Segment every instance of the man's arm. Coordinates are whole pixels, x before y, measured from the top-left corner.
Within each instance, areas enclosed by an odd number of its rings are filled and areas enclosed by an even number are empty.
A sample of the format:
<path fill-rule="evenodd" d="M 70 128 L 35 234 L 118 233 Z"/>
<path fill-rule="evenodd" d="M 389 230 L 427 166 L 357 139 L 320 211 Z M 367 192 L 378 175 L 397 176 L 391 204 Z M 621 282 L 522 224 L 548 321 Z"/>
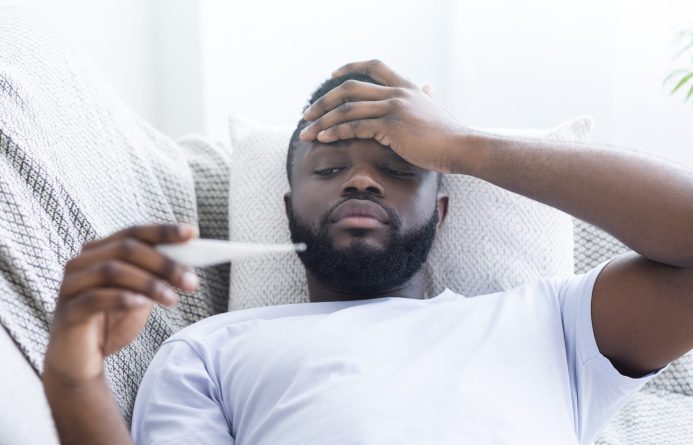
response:
<path fill-rule="evenodd" d="M 660 368 L 693 348 L 693 233 L 690 229 L 693 221 L 693 174 L 684 168 L 645 156 L 617 149 L 506 139 L 478 134 L 462 136 L 460 146 L 472 152 L 470 167 L 459 170 L 560 209 L 604 229 L 638 253 L 617 258 L 604 269 L 596 283 L 592 298 L 593 328 L 600 351 L 625 375 L 638 376 Z"/>
<path fill-rule="evenodd" d="M 177 243 L 189 240 L 196 235 L 194 227 L 185 225 L 175 226 L 152 225 L 134 227 L 117 233 L 107 238 L 86 244 L 81 254 L 67 262 L 51 329 L 51 336 L 45 357 L 43 379 L 44 388 L 62 444 L 132 444 L 129 432 L 111 393 L 104 375 L 103 362 L 106 356 L 121 349 L 135 338 L 146 322 L 153 304 L 173 305 L 178 297 L 167 287 L 166 282 L 186 290 L 194 290 L 197 286 L 197 278 L 188 269 L 171 261 L 152 247 L 160 243 Z"/>
<path fill-rule="evenodd" d="M 89 381 L 75 382 L 63 379 L 50 368 L 46 367 L 43 374 L 44 389 L 47 397 L 59 436 L 61 444 L 83 444 L 87 443 L 100 444 L 132 444 L 127 426 L 114 400 L 108 384 L 103 375 Z"/>
<path fill-rule="evenodd" d="M 349 63 L 332 74 L 337 77 L 353 70 L 369 75 L 384 86 L 349 81 L 334 89 L 306 110 L 303 118 L 313 122 L 300 134 L 303 140 L 317 139 L 326 143 L 348 138 L 372 138 L 390 147 L 409 162 L 423 168 L 449 173 L 468 174 L 562 210 L 606 230 L 638 253 L 620 257 L 604 269 L 595 286 L 592 299 L 593 327 L 599 349 L 623 374 L 638 375 L 660 368 L 693 348 L 693 230 L 693 173 L 679 166 L 639 154 L 618 149 L 490 135 L 462 127 L 429 96 L 379 61 Z"/>

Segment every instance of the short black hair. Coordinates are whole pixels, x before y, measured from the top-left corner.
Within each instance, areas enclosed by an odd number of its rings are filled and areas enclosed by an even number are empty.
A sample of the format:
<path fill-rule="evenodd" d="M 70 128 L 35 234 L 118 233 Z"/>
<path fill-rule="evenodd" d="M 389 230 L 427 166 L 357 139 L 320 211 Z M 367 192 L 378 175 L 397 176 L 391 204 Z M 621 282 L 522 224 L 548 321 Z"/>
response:
<path fill-rule="evenodd" d="M 378 85 L 383 85 L 367 75 L 355 72 L 351 72 L 339 77 L 327 79 L 313 92 L 307 104 L 304 106 L 303 111 L 323 96 L 333 89 L 347 81 L 352 80 L 370 83 Z M 286 170 L 288 182 L 291 186 L 292 180 L 291 180 L 293 165 L 293 161 L 296 148 L 300 142 L 299 135 L 302 130 L 306 127 L 308 123 L 305 119 L 301 118 L 298 122 L 296 128 L 292 134 L 289 144 L 286 161 Z"/>
<path fill-rule="evenodd" d="M 303 111 L 323 96 L 333 89 L 347 81 L 351 80 L 365 82 L 380 85 L 384 85 L 378 82 L 370 76 L 356 72 L 352 72 L 338 77 L 329 79 L 323 82 L 312 94 L 306 105 L 304 106 Z M 286 173 L 290 187 L 292 183 L 292 177 L 293 161 L 296 148 L 300 142 L 299 135 L 302 130 L 306 127 L 308 123 L 305 119 L 301 118 L 298 122 L 296 128 L 292 134 L 289 142 L 286 160 Z M 438 173 L 437 184 L 439 189 L 442 179 L 442 174 Z"/>

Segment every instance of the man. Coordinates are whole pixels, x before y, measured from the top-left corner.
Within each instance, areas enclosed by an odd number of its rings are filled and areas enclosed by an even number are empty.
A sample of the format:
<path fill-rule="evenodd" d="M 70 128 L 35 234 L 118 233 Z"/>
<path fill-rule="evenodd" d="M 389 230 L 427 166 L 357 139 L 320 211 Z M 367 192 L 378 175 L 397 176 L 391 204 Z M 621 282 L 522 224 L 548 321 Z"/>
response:
<path fill-rule="evenodd" d="M 254 309 L 215 316 L 179 332 L 162 346 L 141 384 L 131 430 L 137 443 L 309 444 L 458 443 L 589 443 L 618 408 L 660 369 L 693 348 L 693 236 L 688 228 L 693 218 L 693 174 L 688 170 L 640 155 L 613 149 L 493 136 L 463 128 L 427 94 L 378 61 L 347 64 L 314 94 L 291 142 L 287 162 L 291 191 L 284 197 L 293 240 L 309 244 L 301 258 L 306 268 L 311 303 Z M 130 342 L 143 326 L 152 303 L 173 304 L 177 299 L 161 281 L 189 290 L 196 286 L 195 277 L 154 250 L 152 244 L 184 241 L 196 235 L 190 227 L 149 226 L 131 229 L 85 246 L 82 254 L 67 264 L 45 366 L 44 384 L 63 443 L 130 443 L 130 438 L 103 377 L 103 357 Z M 448 198 L 438 193 L 439 173 L 469 174 L 558 208 L 603 228 L 635 250 L 581 276 L 544 280 L 508 292 L 466 299 L 449 291 L 424 301 L 420 267 L 445 216 Z"/>

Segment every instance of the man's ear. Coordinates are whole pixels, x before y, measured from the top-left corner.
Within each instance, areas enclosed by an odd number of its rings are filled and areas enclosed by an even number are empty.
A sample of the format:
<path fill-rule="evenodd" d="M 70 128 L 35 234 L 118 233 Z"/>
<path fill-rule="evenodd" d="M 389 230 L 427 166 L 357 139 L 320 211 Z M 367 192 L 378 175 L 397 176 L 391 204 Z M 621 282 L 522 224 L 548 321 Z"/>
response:
<path fill-rule="evenodd" d="M 287 218 L 290 218 L 291 213 L 292 209 L 291 200 L 291 192 L 287 192 L 284 196 L 285 213 L 286 213 Z"/>
<path fill-rule="evenodd" d="M 444 221 L 447 215 L 449 199 L 448 195 L 442 194 L 438 194 L 437 199 L 436 206 L 436 210 L 438 213 L 438 221 L 436 225 L 436 232 L 438 232 Z"/>

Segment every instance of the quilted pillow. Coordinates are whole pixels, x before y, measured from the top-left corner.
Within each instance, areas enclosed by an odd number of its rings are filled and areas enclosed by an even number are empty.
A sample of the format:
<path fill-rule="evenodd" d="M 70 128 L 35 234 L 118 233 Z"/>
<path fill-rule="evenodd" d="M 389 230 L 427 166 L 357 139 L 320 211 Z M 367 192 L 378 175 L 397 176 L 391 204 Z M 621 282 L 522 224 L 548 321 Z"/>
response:
<path fill-rule="evenodd" d="M 448 216 L 435 242 L 425 268 L 428 296 L 435 296 L 446 287 L 466 295 L 476 295 L 510 288 L 542 276 L 567 275 L 573 273 L 573 233 L 572 218 L 565 213 L 504 190 L 478 179 L 461 175 L 446 175 L 441 186 L 450 196 Z M 238 116 L 231 116 L 230 131 L 232 144 L 231 193 L 229 197 L 230 224 L 229 231 L 230 239 L 237 241 L 278 243 L 289 242 L 290 238 L 283 202 L 283 194 L 290 189 L 285 174 L 285 161 L 288 144 L 293 127 L 267 127 Z M 232 265 L 229 310 L 260 306 L 308 301 L 304 269 L 296 255 L 250 259 Z M 567 141 L 586 141 L 591 131 L 591 118 L 577 118 L 549 131 L 525 130 L 500 130 L 492 132 Z"/>

